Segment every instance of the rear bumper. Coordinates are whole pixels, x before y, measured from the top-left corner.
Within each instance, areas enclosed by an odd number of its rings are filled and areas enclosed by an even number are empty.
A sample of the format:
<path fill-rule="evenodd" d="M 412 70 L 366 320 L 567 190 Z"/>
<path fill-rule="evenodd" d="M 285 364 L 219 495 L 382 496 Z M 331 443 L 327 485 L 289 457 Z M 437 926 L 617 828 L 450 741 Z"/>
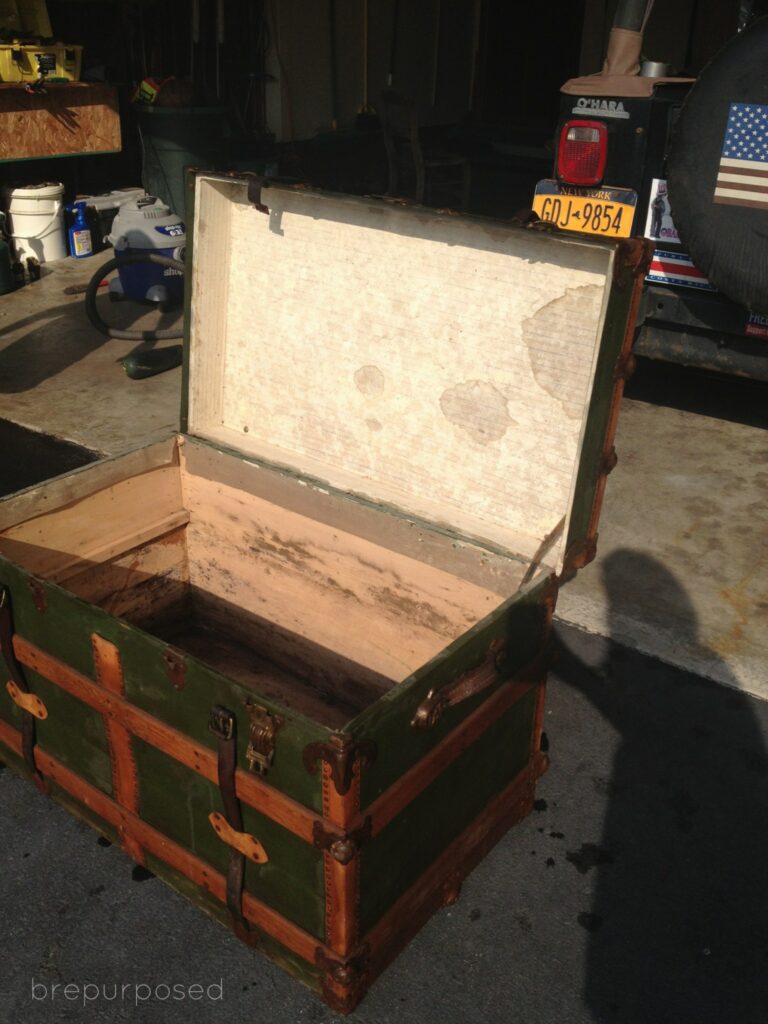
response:
<path fill-rule="evenodd" d="M 648 284 L 644 292 L 633 351 L 638 355 L 768 382 L 768 337 L 752 336 L 745 333 L 749 315 L 743 308 L 731 302 L 719 293 L 705 292 L 687 288 L 675 289 L 667 286 Z"/>

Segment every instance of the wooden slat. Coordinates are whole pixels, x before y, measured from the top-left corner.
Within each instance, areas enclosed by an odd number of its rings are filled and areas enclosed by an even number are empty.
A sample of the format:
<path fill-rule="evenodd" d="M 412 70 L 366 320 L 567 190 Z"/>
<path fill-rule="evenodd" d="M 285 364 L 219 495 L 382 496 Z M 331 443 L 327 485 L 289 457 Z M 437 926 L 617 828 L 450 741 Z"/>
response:
<path fill-rule="evenodd" d="M 359 932 L 358 920 L 359 916 L 359 856 L 354 857 L 347 865 L 340 864 L 330 854 L 324 853 L 324 871 L 326 895 L 326 943 L 338 957 L 344 958 L 350 955 L 356 945 Z"/>
<path fill-rule="evenodd" d="M 326 910 L 326 944 L 341 958 L 348 957 L 356 945 L 359 933 L 359 905 L 360 855 L 354 856 L 348 864 L 340 864 L 327 851 L 324 855 L 324 871 Z M 336 790 L 329 763 L 322 762 L 323 809 L 324 817 L 341 830 L 347 829 L 359 810 L 360 802 L 360 773 L 359 762 L 354 765 L 352 782 L 346 794 L 340 795 Z"/>
<path fill-rule="evenodd" d="M 8 527 L 0 536 L 0 553 L 36 574 L 49 579 L 57 579 L 70 573 L 77 564 L 108 557 L 141 542 L 141 532 L 149 521 L 158 532 L 166 532 L 187 519 L 182 500 L 180 473 L 176 465 L 163 465 L 144 473 L 119 480 L 66 506 L 57 505 L 41 514 Z"/>
<path fill-rule="evenodd" d="M 199 365 L 196 351 L 189 349 L 189 381 L 196 380 L 203 369 L 207 378 L 204 393 L 189 387 L 190 416 L 200 416 L 207 420 L 215 411 L 221 400 L 227 351 L 227 308 L 228 268 L 225 260 L 208 258 L 210 253 L 228 252 L 230 248 L 230 220 L 232 203 L 238 196 L 238 184 L 220 182 L 208 192 L 205 209 L 196 201 L 192 234 L 194 241 L 194 262 L 197 267 L 203 266 L 202 273 L 208 285 L 203 288 L 197 288 L 190 307 L 190 330 L 203 335 L 208 339 L 207 354 L 212 357 L 204 368 Z M 201 280 L 198 272 L 196 279 Z"/>
<path fill-rule="evenodd" d="M 82 500 L 129 477 L 139 476 L 165 466 L 178 464 L 177 436 L 125 454 L 87 465 L 55 479 L 46 481 L 5 499 L 0 504 L 0 531 L 4 531 L 25 521 Z"/>
<path fill-rule="evenodd" d="M 345 492 L 338 492 L 263 463 L 256 463 L 191 437 L 186 437 L 179 449 L 184 493 L 184 506 L 189 509 L 192 492 L 190 478 L 214 479 L 225 486 L 272 503 L 280 508 L 324 524 L 336 531 L 372 542 L 377 546 L 416 560 L 495 593 L 504 598 L 518 588 L 526 562 L 486 548 L 479 549 L 469 542 L 457 543 L 456 537 L 440 530 L 435 524 L 396 515 L 382 507 L 354 500 Z M 513 547 L 514 552 L 523 552 L 526 541 L 522 535 Z"/>
<path fill-rule="evenodd" d="M 37 746 L 36 755 L 40 769 L 44 775 L 121 833 L 129 836 L 149 853 L 183 874 L 195 884 L 222 902 L 226 900 L 226 879 L 206 863 L 189 852 L 88 783 Z M 266 933 L 309 963 L 314 964 L 318 948 L 329 955 L 329 951 L 315 938 L 248 893 L 243 895 L 243 912 L 248 921 Z M 21 739 L 19 732 L 0 720 L 0 741 L 20 757 Z"/>
<path fill-rule="evenodd" d="M 109 716 L 105 716 L 104 723 L 112 770 L 112 785 L 114 798 L 119 805 L 134 814 L 139 814 L 139 786 L 131 736 L 126 728 Z M 104 689 L 121 696 L 124 694 L 124 680 L 118 647 L 94 633 L 91 638 L 97 680 Z M 144 856 L 140 846 L 129 834 L 122 836 L 124 851 L 140 864 L 144 864 Z"/>
<path fill-rule="evenodd" d="M 500 595 L 417 560 L 313 519 L 310 511 L 302 515 L 220 481 L 218 477 L 210 480 L 184 472 L 184 503 L 191 516 L 187 531 L 190 583 L 231 604 L 233 625 L 237 625 L 237 609 L 255 610 L 266 620 L 337 653 L 392 681 L 401 682 L 500 604 Z M 246 619 L 242 631 L 246 636 L 250 628 Z"/>
<path fill-rule="evenodd" d="M 122 146 L 117 89 L 111 86 L 85 83 L 49 84 L 44 94 L 26 94 L 23 85 L 0 83 L 0 161 L 95 153 L 119 152 Z"/>
<path fill-rule="evenodd" d="M 77 555 L 62 563 L 54 570 L 46 575 L 51 582 L 62 583 L 85 569 L 92 568 L 94 564 L 113 560 L 135 549 L 161 537 L 189 522 L 189 513 L 183 509 L 159 520 L 130 531 L 122 536 L 113 538 L 92 548 L 87 548 Z"/>
<path fill-rule="evenodd" d="M 619 359 L 626 360 L 633 358 L 631 354 L 635 335 L 634 329 L 643 293 L 645 282 L 642 274 L 634 278 L 632 285 L 632 294 L 625 332 Z M 606 426 L 603 444 L 603 460 L 613 449 L 622 399 L 626 380 L 620 374 L 615 381 L 608 421 Z M 587 540 L 596 540 L 600 515 L 607 481 L 608 472 L 603 472 L 598 479 L 595 491 L 587 536 Z"/>
<path fill-rule="evenodd" d="M 158 537 L 139 548 L 135 548 L 104 563 L 91 564 L 81 569 L 61 583 L 69 592 L 89 603 L 97 606 L 116 618 L 122 618 L 136 626 L 152 623 L 151 630 L 156 633 L 158 622 L 166 621 L 166 617 L 185 606 L 188 593 L 186 547 L 184 541 L 185 527 L 181 527 Z"/>
<path fill-rule="evenodd" d="M 195 744 L 185 735 L 138 708 L 120 696 L 105 691 L 88 678 L 35 646 L 16 634 L 13 641 L 14 652 L 21 663 L 101 713 L 114 719 L 135 735 L 214 783 L 218 783 L 217 757 L 213 751 Z M 260 780 L 238 768 L 236 775 L 236 795 L 247 805 L 264 814 L 307 842 L 313 843 L 313 823 L 321 820 L 319 816 Z"/>

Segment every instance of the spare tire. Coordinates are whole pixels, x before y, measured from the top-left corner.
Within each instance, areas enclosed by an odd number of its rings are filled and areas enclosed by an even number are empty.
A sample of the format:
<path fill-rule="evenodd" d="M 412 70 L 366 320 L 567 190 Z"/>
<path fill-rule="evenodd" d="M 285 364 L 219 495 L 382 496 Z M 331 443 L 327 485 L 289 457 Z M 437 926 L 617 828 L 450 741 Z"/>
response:
<path fill-rule="evenodd" d="M 768 314 L 768 73 L 768 17 L 761 18 L 729 42 L 704 70 L 682 106 L 672 142 L 668 164 L 668 187 L 671 211 L 681 239 L 695 263 L 722 293 L 756 313 Z"/>

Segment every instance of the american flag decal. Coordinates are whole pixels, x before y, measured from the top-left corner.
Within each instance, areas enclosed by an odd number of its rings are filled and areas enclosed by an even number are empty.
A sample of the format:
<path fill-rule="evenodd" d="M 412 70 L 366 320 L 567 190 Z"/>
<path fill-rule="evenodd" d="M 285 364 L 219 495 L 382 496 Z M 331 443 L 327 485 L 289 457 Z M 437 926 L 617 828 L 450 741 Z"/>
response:
<path fill-rule="evenodd" d="M 714 196 L 714 203 L 768 209 L 768 106 L 751 103 L 731 103 Z"/>
<path fill-rule="evenodd" d="M 646 277 L 648 281 L 715 291 L 714 287 L 700 270 L 696 268 L 688 255 L 680 251 L 672 252 L 660 250 L 655 250 Z"/>

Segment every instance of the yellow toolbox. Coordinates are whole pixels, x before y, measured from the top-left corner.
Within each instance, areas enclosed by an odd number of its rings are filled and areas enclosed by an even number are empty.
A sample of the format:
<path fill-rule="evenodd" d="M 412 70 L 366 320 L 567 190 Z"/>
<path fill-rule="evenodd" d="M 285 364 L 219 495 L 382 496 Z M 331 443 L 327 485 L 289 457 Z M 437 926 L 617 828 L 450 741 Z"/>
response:
<path fill-rule="evenodd" d="M 71 81 L 79 81 L 81 71 L 82 45 L 72 45 L 60 43 L 40 44 L 15 40 L 9 43 L 0 43 L 0 82 L 29 82 L 37 80 L 42 75 L 49 79 L 63 79 Z"/>

